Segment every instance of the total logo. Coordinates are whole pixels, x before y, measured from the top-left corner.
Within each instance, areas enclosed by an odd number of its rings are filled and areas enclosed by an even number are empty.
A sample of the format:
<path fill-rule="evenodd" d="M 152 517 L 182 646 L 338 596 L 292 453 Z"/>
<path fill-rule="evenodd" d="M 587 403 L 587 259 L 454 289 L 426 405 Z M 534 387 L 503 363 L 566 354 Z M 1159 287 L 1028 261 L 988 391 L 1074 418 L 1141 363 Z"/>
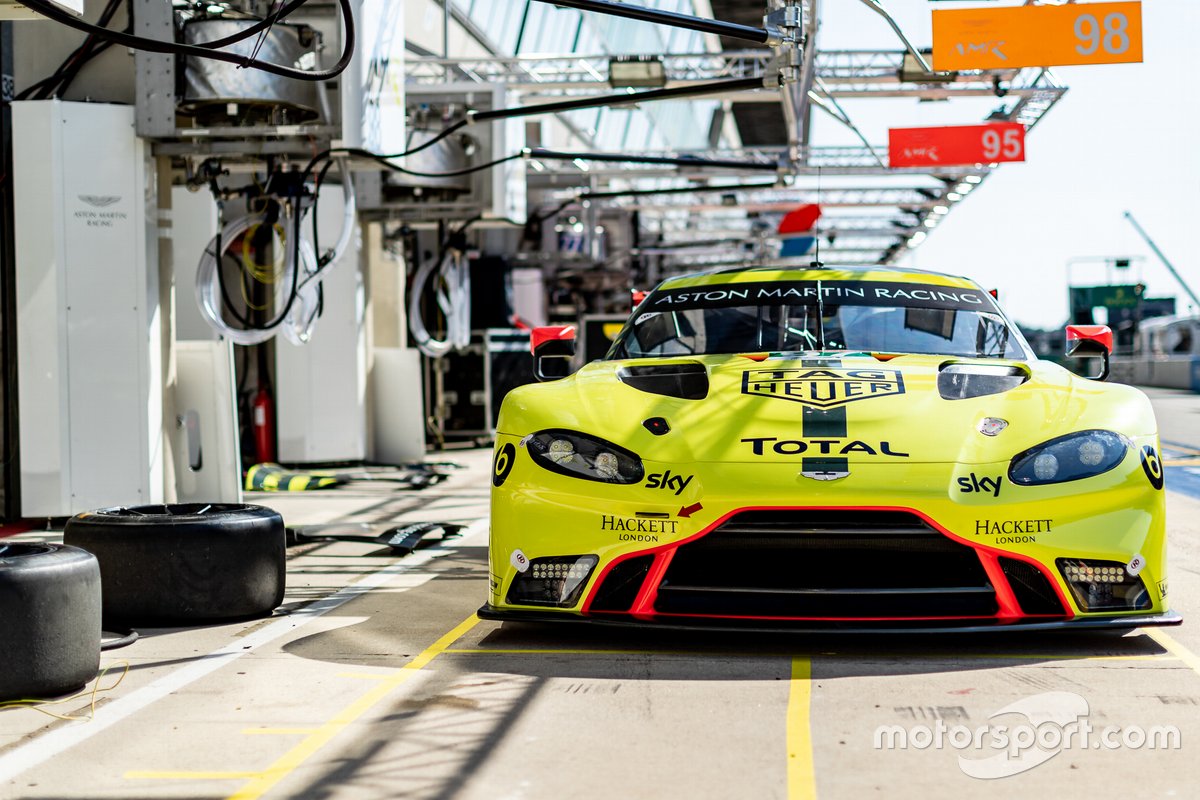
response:
<path fill-rule="evenodd" d="M 960 477 L 957 480 L 961 493 L 990 493 L 994 497 L 998 497 L 1000 493 L 1002 480 L 1002 476 L 978 478 L 973 472 L 967 477 Z"/>
<path fill-rule="evenodd" d="M 654 473 L 647 476 L 647 482 L 643 485 L 647 488 L 673 491 L 676 497 L 680 495 L 693 479 L 693 475 L 685 476 L 673 473 L 668 469 L 665 473 Z"/>
<path fill-rule="evenodd" d="M 872 444 L 856 440 L 847 442 L 839 439 L 783 440 L 772 437 L 741 438 L 740 442 L 750 444 L 754 455 L 761 456 L 765 454 L 767 442 L 775 454 L 784 455 L 845 455 L 857 453 L 907 458 L 910 454 L 891 450 L 891 442 L 884 441 Z"/>

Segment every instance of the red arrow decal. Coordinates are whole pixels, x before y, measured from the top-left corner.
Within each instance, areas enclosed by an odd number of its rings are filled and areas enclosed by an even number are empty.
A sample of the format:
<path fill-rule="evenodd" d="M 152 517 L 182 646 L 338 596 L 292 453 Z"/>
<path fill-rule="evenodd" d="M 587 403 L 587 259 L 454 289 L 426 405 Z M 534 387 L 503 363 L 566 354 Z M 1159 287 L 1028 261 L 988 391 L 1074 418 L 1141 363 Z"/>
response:
<path fill-rule="evenodd" d="M 702 509 L 702 503 L 696 503 L 689 506 L 681 507 L 677 515 L 682 518 L 689 518 L 694 513 Z"/>

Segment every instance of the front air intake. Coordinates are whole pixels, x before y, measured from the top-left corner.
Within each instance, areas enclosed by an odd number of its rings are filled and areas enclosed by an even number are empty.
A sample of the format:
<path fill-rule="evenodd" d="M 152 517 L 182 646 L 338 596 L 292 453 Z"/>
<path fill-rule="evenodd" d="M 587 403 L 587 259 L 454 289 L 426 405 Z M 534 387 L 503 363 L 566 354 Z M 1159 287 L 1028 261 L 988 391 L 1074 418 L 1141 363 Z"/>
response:
<path fill-rule="evenodd" d="M 874 618 L 878 619 L 991 617 L 999 611 L 995 592 L 974 550 L 936 531 L 922 519 L 905 511 L 793 510 L 740 512 L 705 536 L 679 546 L 656 593 L 655 611 L 665 614 L 724 616 L 820 618 Z"/>
<path fill-rule="evenodd" d="M 1031 615 L 1064 615 L 1065 611 L 1059 598 L 1045 574 L 1035 566 L 1027 562 L 1002 556 L 999 561 L 1002 570 L 1023 613 Z"/>
<path fill-rule="evenodd" d="M 651 554 L 627 559 L 615 565 L 609 572 L 597 590 L 590 606 L 591 612 L 626 612 L 631 609 L 655 558 Z"/>

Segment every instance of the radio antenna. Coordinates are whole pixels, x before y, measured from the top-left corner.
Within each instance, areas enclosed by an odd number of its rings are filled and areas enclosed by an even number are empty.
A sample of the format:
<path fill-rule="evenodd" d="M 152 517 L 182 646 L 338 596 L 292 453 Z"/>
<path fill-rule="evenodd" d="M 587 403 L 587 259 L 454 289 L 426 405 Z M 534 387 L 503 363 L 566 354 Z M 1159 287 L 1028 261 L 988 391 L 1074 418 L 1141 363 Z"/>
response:
<path fill-rule="evenodd" d="M 820 236 L 815 229 L 815 221 L 813 233 L 815 245 L 813 261 L 809 264 L 811 268 L 821 268 L 824 266 L 820 259 L 820 246 L 821 240 Z M 817 168 L 816 197 L 816 201 L 819 209 L 821 200 L 821 175 L 822 169 L 819 165 Z"/>

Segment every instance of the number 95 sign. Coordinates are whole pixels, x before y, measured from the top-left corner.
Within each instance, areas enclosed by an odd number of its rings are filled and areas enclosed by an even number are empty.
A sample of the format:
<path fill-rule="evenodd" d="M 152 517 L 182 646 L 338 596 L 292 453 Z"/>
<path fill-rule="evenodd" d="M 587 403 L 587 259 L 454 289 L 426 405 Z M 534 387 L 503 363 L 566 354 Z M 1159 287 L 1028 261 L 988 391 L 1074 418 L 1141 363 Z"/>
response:
<path fill-rule="evenodd" d="M 939 71 L 1017 68 L 1035 66 L 1077 65 L 1142 62 L 1141 2 L 1098 2 L 1081 4 L 1023 6 L 983 9 L 933 10 L 933 67 Z"/>
<path fill-rule="evenodd" d="M 1004 162 L 1019 162 L 1025 160 L 1025 127 L 1019 123 L 996 123 L 983 125 L 889 129 L 889 162 L 891 167 L 922 167 L 957 166 Z"/>

